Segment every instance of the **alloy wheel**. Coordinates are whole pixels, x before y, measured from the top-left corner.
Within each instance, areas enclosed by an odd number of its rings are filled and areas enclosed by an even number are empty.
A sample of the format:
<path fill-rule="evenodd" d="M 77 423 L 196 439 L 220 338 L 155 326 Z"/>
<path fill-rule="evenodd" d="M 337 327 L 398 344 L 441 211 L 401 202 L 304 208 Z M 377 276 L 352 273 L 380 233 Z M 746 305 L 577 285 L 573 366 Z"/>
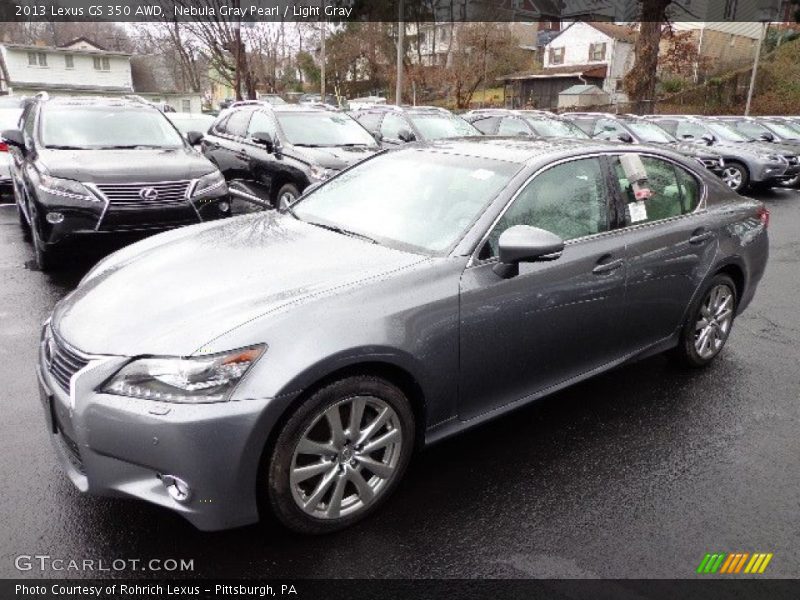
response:
<path fill-rule="evenodd" d="M 285 192 L 279 196 L 279 208 L 281 209 L 285 208 L 291 204 L 298 197 L 291 192 Z"/>
<path fill-rule="evenodd" d="M 722 179 L 730 188 L 734 190 L 738 190 L 742 185 L 743 177 L 742 172 L 738 168 L 732 167 L 728 167 L 723 170 Z"/>
<path fill-rule="evenodd" d="M 298 507 L 309 516 L 321 519 L 337 519 L 363 510 L 379 497 L 396 475 L 403 442 L 402 426 L 398 415 L 388 403 L 374 396 L 354 396 L 336 403 L 317 415 L 301 437 L 294 450 L 290 470 L 290 484 L 292 495 Z"/>
<path fill-rule="evenodd" d="M 733 317 L 734 293 L 726 284 L 719 284 L 711 288 L 703 302 L 695 326 L 695 335 L 694 342 L 695 350 L 702 359 L 709 359 L 720 351 L 730 333 Z"/>

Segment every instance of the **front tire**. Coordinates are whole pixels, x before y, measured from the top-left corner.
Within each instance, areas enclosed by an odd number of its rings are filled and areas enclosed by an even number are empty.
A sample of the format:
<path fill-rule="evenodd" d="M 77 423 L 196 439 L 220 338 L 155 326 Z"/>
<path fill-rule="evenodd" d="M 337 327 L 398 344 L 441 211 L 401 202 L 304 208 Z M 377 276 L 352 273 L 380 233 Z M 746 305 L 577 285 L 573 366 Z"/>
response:
<path fill-rule="evenodd" d="M 276 194 L 275 201 L 275 207 L 280 210 L 285 208 L 290 204 L 300 197 L 301 193 L 298 187 L 292 183 L 286 183 L 279 188 Z"/>
<path fill-rule="evenodd" d="M 36 264 L 39 271 L 46 272 L 54 270 L 58 265 L 53 248 L 45 243 L 42 239 L 37 226 L 38 220 L 37 213 L 31 210 L 31 222 L 30 226 Z"/>
<path fill-rule="evenodd" d="M 266 484 L 266 502 L 280 522 L 291 530 L 306 534 L 323 534 L 348 527 L 372 513 L 387 499 L 400 480 L 409 462 L 414 445 L 414 418 L 408 399 L 397 387 L 378 377 L 364 375 L 348 377 L 325 386 L 313 394 L 301 405 L 281 428 L 268 461 L 263 466 L 267 473 L 259 479 Z"/>
<path fill-rule="evenodd" d="M 736 287 L 732 279 L 724 274 L 717 274 L 710 281 L 701 295 L 700 300 L 690 313 L 682 329 L 679 343 L 672 354 L 681 363 L 687 366 L 697 368 L 704 367 L 711 363 L 722 350 L 730 334 L 732 328 L 738 301 Z"/>
<path fill-rule="evenodd" d="M 729 188 L 738 193 L 742 193 L 748 187 L 750 180 L 749 173 L 746 167 L 740 163 L 731 161 L 726 163 L 721 176 L 722 180 Z"/>

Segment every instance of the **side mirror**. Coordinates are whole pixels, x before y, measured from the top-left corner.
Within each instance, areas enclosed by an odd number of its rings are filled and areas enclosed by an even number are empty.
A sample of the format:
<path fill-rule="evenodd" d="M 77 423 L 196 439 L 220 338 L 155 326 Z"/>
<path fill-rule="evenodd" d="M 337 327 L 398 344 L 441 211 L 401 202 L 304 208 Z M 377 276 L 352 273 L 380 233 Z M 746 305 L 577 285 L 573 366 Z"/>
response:
<path fill-rule="evenodd" d="M 633 143 L 634 141 L 633 137 L 628 133 L 626 132 L 625 132 L 618 134 L 617 139 L 625 143 Z"/>
<path fill-rule="evenodd" d="M 768 132 L 763 132 L 759 137 L 760 141 L 770 142 L 774 142 L 775 138 L 773 134 Z"/>
<path fill-rule="evenodd" d="M 0 135 L 7 145 L 13 146 L 25 152 L 26 148 L 23 132 L 18 129 L 10 129 L 8 130 L 4 130 Z"/>
<path fill-rule="evenodd" d="M 701 136 L 701 140 L 705 141 L 707 145 L 711 145 L 712 144 L 716 141 L 716 137 L 714 135 L 707 133 L 706 133 Z"/>
<path fill-rule="evenodd" d="M 499 262 L 494 269 L 497 274 L 505 278 L 515 276 L 518 272 L 518 263 L 557 259 L 564 248 L 564 241 L 558 236 L 545 230 L 526 225 L 516 225 L 509 228 L 502 233 L 498 241 L 499 251 Z"/>
<path fill-rule="evenodd" d="M 272 134 L 265 132 L 256 132 L 252 134 L 251 139 L 255 144 L 263 145 L 268 153 L 272 153 L 276 151 L 278 145 L 275 139 Z"/>
<path fill-rule="evenodd" d="M 188 142 L 191 146 L 195 146 L 201 143 L 204 137 L 202 133 L 195 131 L 190 131 L 186 133 L 186 138 Z"/>
<path fill-rule="evenodd" d="M 416 137 L 414 133 L 408 129 L 403 128 L 398 131 L 398 137 L 401 141 L 406 143 L 415 141 Z"/>

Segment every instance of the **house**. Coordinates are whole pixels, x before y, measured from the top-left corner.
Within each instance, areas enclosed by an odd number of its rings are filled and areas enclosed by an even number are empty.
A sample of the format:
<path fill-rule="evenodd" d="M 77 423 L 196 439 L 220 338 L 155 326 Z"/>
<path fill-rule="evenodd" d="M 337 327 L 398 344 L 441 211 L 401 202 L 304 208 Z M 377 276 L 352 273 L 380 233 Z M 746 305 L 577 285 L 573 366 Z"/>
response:
<path fill-rule="evenodd" d="M 78 38 L 63 46 L 55 47 L 40 45 L 0 44 L 0 93 L 20 95 L 31 95 L 45 90 L 52 95 L 69 95 L 92 94 L 117 95 L 133 93 L 130 64 L 130 54 L 108 50 L 85 38 Z"/>
<path fill-rule="evenodd" d="M 191 90 L 187 84 L 179 79 L 166 56 L 162 55 L 139 55 L 131 57 L 130 63 L 134 92 L 149 101 L 158 104 L 164 103 L 174 108 L 177 112 L 200 113 L 202 109 L 202 95 L 200 91 Z"/>
<path fill-rule="evenodd" d="M 689 32 L 691 40 L 697 48 L 697 55 L 695 71 L 695 80 L 704 75 L 728 71 L 751 65 L 754 59 L 757 44 L 762 35 L 763 29 L 762 24 L 757 22 L 718 22 L 689 21 L 685 22 L 673 22 L 672 27 L 677 32 Z"/>
<path fill-rule="evenodd" d="M 558 104 L 558 96 L 564 90 L 576 85 L 595 85 L 607 94 L 610 102 L 614 104 L 628 101 L 622 86 L 624 77 L 634 64 L 634 48 L 637 32 L 629 27 L 606 22 L 573 22 L 558 33 L 544 46 L 543 68 L 534 72 L 512 74 L 499 78 L 505 82 L 507 102 L 514 106 L 532 106 L 546 109 L 555 108 Z"/>

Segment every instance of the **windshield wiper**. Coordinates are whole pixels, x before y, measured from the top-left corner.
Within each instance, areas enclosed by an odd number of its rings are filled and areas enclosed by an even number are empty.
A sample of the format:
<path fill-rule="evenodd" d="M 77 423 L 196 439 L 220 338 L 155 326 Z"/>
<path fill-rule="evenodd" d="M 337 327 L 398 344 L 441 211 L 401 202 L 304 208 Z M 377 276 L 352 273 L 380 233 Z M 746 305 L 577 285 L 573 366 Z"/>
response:
<path fill-rule="evenodd" d="M 306 221 L 308 224 L 332 231 L 344 235 L 351 237 L 356 237 L 377 245 L 378 241 L 364 234 L 353 231 L 334 225 L 310 221 Z"/>
<path fill-rule="evenodd" d="M 167 148 L 159 145 L 137 144 L 132 144 L 130 145 L 115 145 L 101 146 L 97 149 L 150 149 Z"/>
<path fill-rule="evenodd" d="M 319 144 L 299 143 L 295 143 L 294 146 L 299 147 L 320 147 L 323 145 Z"/>
<path fill-rule="evenodd" d="M 45 146 L 47 149 L 70 150 L 84 150 L 89 148 L 67 145 L 47 145 Z"/>

